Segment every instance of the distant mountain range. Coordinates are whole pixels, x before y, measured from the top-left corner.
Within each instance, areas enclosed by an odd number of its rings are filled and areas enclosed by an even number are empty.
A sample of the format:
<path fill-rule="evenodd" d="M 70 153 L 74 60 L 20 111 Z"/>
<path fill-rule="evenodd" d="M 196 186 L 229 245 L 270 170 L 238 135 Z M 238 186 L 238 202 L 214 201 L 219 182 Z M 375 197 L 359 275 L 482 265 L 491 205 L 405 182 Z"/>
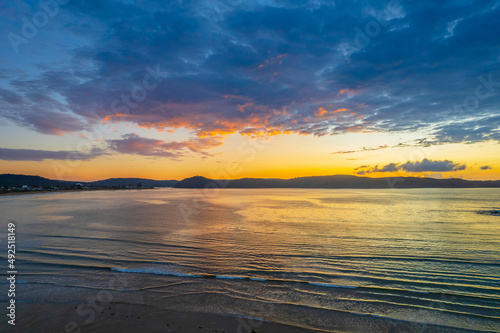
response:
<path fill-rule="evenodd" d="M 138 178 L 112 178 L 93 182 L 88 182 L 84 184 L 90 185 L 101 186 L 126 186 L 130 184 L 134 186 L 140 183 L 144 186 L 161 187 L 172 187 L 179 181 L 175 180 L 157 180 Z"/>
<path fill-rule="evenodd" d="M 377 178 L 361 177 L 346 175 L 335 175 L 331 176 L 324 176 L 302 177 L 290 179 L 271 179 L 247 178 L 232 180 L 214 180 L 199 176 L 188 178 L 178 182 L 173 186 L 176 188 L 208 188 L 212 187 L 231 188 L 333 188 L 434 188 L 462 188 L 485 187 L 500 187 L 500 181 L 471 181 L 460 179 L 443 179 L 408 177 L 395 177 Z"/>
<path fill-rule="evenodd" d="M 37 176 L 24 175 L 6 174 L 0 174 L 0 186 L 19 187 L 25 185 L 32 186 L 36 185 L 41 186 L 53 186 L 58 187 L 71 186 L 77 182 L 72 182 L 53 180 Z"/>
<path fill-rule="evenodd" d="M 6 174 L 0 174 L 0 186 L 19 187 L 24 185 L 33 186 L 43 186 L 66 187 L 74 185 L 78 183 L 84 184 L 90 186 L 103 186 L 107 187 L 118 186 L 126 186 L 131 185 L 135 186 L 141 182 L 142 186 L 153 187 L 171 187 L 177 183 L 177 180 L 155 180 L 139 178 L 112 178 L 93 182 L 75 181 L 66 181 L 52 180 L 37 176 Z"/>
<path fill-rule="evenodd" d="M 489 187 L 500 187 L 500 181 L 473 181 L 454 178 L 450 179 L 443 179 L 408 177 L 397 177 L 373 178 L 344 175 L 302 177 L 289 179 L 269 178 L 245 178 L 233 180 L 214 180 L 199 176 L 187 178 L 180 181 L 174 180 L 157 180 L 138 178 L 113 178 L 91 182 L 77 182 L 53 180 L 37 176 L 6 174 L 1 174 L 0 179 L 0 186 L 16 187 L 25 185 L 32 186 L 44 186 L 67 187 L 79 183 L 91 186 L 117 187 L 130 185 L 135 186 L 140 182 L 143 186 L 152 187 L 199 188 L 213 187 L 224 188 L 341 188 L 462 188 Z"/>

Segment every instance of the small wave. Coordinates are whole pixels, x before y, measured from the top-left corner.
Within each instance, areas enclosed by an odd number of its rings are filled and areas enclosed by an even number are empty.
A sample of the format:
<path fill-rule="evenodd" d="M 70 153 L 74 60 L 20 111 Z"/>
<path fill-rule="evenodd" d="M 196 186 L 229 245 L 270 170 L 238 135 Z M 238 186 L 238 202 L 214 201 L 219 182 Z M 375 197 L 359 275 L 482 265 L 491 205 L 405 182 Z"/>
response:
<path fill-rule="evenodd" d="M 500 210 L 487 210 L 485 211 L 479 211 L 477 212 L 478 214 L 487 215 L 500 216 Z"/>
<path fill-rule="evenodd" d="M 221 279 L 225 279 L 238 280 L 251 279 L 249 278 L 237 276 L 229 276 L 217 275 L 216 278 Z"/>
<path fill-rule="evenodd" d="M 338 285 L 332 284 L 318 283 L 308 282 L 308 284 L 316 286 L 326 287 L 333 288 L 344 288 L 355 289 L 359 287 L 353 286 Z"/>
<path fill-rule="evenodd" d="M 18 284 L 27 284 L 31 283 L 29 281 L 21 280 L 16 280 L 15 283 Z M 6 280 L 8 281 L 0 281 L 0 284 L 10 284 L 10 281 Z"/>
<path fill-rule="evenodd" d="M 258 281 L 262 282 L 266 281 L 266 279 L 260 278 L 250 278 L 250 280 L 254 281 Z"/>
<path fill-rule="evenodd" d="M 176 272 L 169 270 L 165 268 L 149 267 L 139 268 L 113 268 L 112 266 L 111 270 L 114 271 L 127 273 L 150 274 L 171 276 L 196 278 L 215 279 L 240 280 L 254 281 L 259 282 L 267 282 L 295 284 L 306 284 L 316 286 L 332 288 L 344 288 L 353 289 L 358 288 L 357 286 L 339 285 L 335 284 L 319 283 L 305 281 L 284 279 L 270 279 L 242 276 L 219 275 L 207 274 L 192 274 Z"/>
<path fill-rule="evenodd" d="M 166 270 L 163 268 L 156 268 L 152 267 L 148 268 L 132 268 L 128 269 L 114 268 L 112 266 L 111 270 L 120 272 L 129 273 L 150 274 L 160 275 L 164 275 L 182 277 L 204 277 L 203 275 L 187 274 L 177 272 L 173 272 Z"/>

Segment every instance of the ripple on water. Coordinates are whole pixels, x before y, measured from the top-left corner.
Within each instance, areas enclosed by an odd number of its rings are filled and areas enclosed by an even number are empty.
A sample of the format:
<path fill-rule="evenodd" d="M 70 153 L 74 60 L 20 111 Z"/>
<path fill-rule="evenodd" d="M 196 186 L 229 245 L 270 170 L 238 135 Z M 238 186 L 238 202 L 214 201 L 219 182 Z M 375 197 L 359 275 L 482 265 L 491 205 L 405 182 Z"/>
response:
<path fill-rule="evenodd" d="M 500 216 L 500 210 L 486 210 L 484 211 L 479 211 L 478 214 L 488 215 L 499 216 Z"/>

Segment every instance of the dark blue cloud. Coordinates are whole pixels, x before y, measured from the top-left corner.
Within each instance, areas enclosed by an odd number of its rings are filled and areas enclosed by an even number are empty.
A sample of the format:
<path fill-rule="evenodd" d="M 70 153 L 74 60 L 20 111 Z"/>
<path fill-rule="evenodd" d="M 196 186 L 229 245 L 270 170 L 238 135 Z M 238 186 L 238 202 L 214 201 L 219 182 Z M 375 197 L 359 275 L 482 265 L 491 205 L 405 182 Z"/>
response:
<path fill-rule="evenodd" d="M 390 163 L 382 167 L 380 167 L 377 165 L 373 167 L 366 165 L 360 166 L 354 170 L 359 174 L 375 173 L 386 172 L 396 172 L 400 171 L 411 172 L 447 172 L 465 170 L 467 165 L 458 163 L 448 160 L 430 160 L 425 158 L 421 161 L 408 161 L 404 163 Z"/>
<path fill-rule="evenodd" d="M 46 34 L 42 31 L 27 45 L 20 45 L 20 54 L 31 45 L 44 45 L 39 55 L 29 59 L 21 58 L 30 66 L 20 66 L 6 39 L 1 55 L 19 67 L 4 69 L 8 74 L 0 77 L 0 115 L 16 123 L 43 133 L 59 134 L 91 128 L 102 119 L 130 122 L 149 127 L 187 128 L 198 134 L 281 131 L 320 135 L 362 131 L 420 131 L 428 136 L 426 143 L 471 142 L 500 139 L 500 120 L 498 106 L 500 102 L 499 1 L 451 1 L 444 3 L 421 1 L 262 1 L 214 0 L 154 2 L 72 0 L 49 23 Z M 127 105 L 123 98 L 142 86 L 147 70 L 158 66 L 165 73 L 161 81 L 143 100 L 133 99 Z M 0 24 L 3 29 L 20 32 L 22 22 L 16 18 L 37 10 L 37 2 L 27 3 L 31 6 L 12 5 Z M 61 45 L 72 45 L 56 55 L 49 53 L 52 45 L 61 51 Z"/>
<path fill-rule="evenodd" d="M 134 133 L 129 134 L 123 135 L 121 139 L 107 140 L 108 147 L 113 150 L 123 154 L 133 154 L 145 156 L 163 157 L 176 158 L 184 156 L 189 151 L 194 153 L 198 153 L 205 157 L 212 155 L 204 151 L 221 145 L 222 143 L 221 139 L 216 137 L 212 137 L 196 138 L 191 140 L 178 142 L 176 141 L 167 142 L 160 140 L 142 137 Z"/>
<path fill-rule="evenodd" d="M 54 151 L 30 149 L 18 149 L 0 148 L 0 160 L 17 161 L 42 161 L 47 159 L 56 160 L 89 160 L 106 154 L 104 150 L 94 147 L 89 152 L 77 151 Z"/>

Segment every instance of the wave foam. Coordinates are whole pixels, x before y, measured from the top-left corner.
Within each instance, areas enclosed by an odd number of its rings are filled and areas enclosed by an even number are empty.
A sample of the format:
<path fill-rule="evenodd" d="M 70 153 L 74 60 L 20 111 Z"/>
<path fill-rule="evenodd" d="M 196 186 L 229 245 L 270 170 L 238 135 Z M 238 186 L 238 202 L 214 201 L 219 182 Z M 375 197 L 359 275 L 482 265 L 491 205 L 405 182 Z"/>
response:
<path fill-rule="evenodd" d="M 219 275 L 207 274 L 191 274 L 176 272 L 169 270 L 165 268 L 153 267 L 146 267 L 142 268 L 109 268 L 113 271 L 128 273 L 148 274 L 163 275 L 181 277 L 215 279 L 238 280 L 243 280 L 259 282 L 264 282 L 285 283 L 292 284 L 296 283 L 305 284 L 316 286 L 332 288 L 346 288 L 350 289 L 359 288 L 356 286 L 340 285 L 324 283 L 318 283 L 306 281 L 291 280 L 283 279 L 269 279 L 252 277 L 240 276 Z"/>

